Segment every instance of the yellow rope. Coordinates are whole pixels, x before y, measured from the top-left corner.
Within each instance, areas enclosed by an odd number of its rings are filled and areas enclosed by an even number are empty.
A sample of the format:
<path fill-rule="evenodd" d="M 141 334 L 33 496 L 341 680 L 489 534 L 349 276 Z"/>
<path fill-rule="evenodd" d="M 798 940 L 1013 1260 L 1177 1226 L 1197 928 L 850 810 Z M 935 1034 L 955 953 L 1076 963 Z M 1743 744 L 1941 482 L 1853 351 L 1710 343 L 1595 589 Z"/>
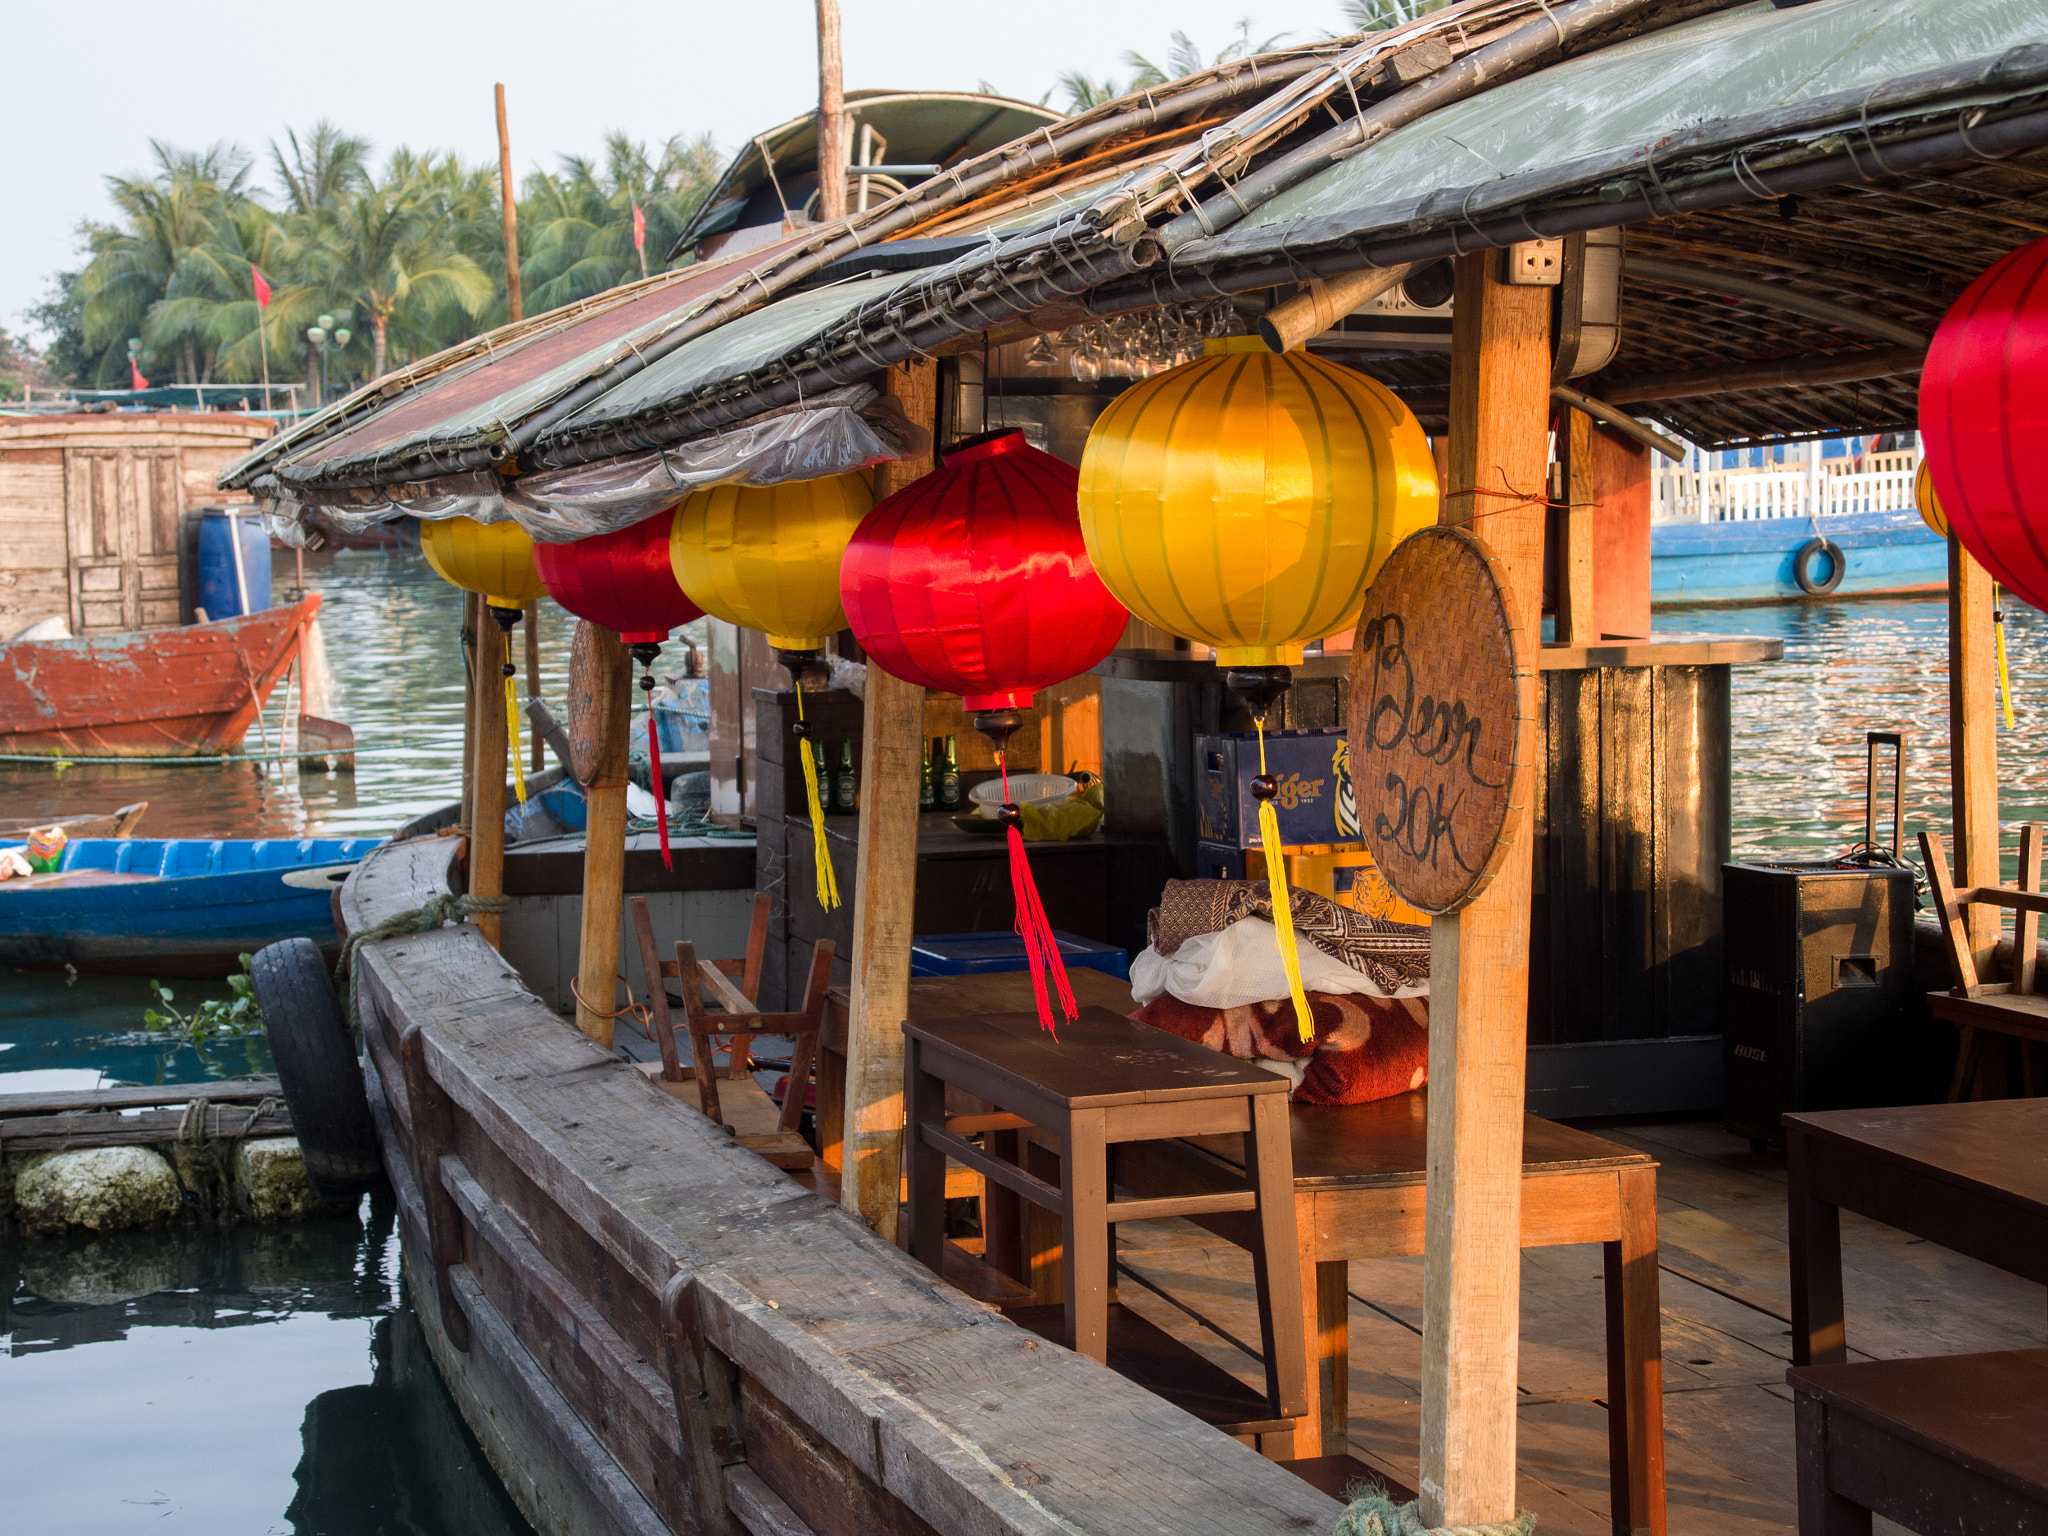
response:
<path fill-rule="evenodd" d="M 1298 951 L 1291 913 L 1291 897 L 1273 799 L 1263 797 L 1259 803 L 1259 824 L 1279 951 L 1295 1010 L 1301 1040 L 1313 1040 L 1313 1016 L 1302 984 Z M 1255 717 L 1262 777 L 1267 775 L 1263 720 Z"/>
<path fill-rule="evenodd" d="M 810 737 L 806 734 L 798 740 L 806 786 L 809 812 L 813 829 L 814 861 L 816 868 L 816 894 L 821 908 L 830 911 L 841 903 L 829 854 L 820 793 L 817 760 Z M 798 721 L 803 722 L 803 694 L 799 683 L 796 690 Z"/>
<path fill-rule="evenodd" d="M 2009 731 L 2015 727 L 2015 718 L 2008 670 L 2004 618 L 2000 604 L 1998 586 L 1994 581 L 1993 588 L 1994 628 L 1997 672 L 2005 726 Z"/>
<path fill-rule="evenodd" d="M 513 672 L 508 666 L 504 682 L 506 701 L 506 738 L 509 756 L 513 766 L 517 799 L 522 806 L 527 802 L 527 795 L 523 766 L 523 745 L 513 724 L 517 717 L 515 684 Z"/>

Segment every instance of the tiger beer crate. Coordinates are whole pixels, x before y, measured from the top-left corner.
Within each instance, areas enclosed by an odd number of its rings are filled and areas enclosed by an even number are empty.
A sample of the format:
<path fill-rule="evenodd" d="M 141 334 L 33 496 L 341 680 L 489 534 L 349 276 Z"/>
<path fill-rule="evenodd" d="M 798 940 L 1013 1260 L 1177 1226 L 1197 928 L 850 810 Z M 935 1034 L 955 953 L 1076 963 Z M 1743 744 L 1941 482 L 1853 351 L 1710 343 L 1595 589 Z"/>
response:
<path fill-rule="evenodd" d="M 1268 731 L 1265 738 L 1267 771 L 1277 780 L 1276 808 L 1282 845 L 1288 852 L 1328 852 L 1339 846 L 1361 841 L 1349 771 L 1347 732 L 1340 728 Z M 1196 735 L 1198 839 L 1249 850 L 1260 843 L 1256 804 L 1250 787 L 1260 771 L 1259 741 L 1253 732 Z"/>

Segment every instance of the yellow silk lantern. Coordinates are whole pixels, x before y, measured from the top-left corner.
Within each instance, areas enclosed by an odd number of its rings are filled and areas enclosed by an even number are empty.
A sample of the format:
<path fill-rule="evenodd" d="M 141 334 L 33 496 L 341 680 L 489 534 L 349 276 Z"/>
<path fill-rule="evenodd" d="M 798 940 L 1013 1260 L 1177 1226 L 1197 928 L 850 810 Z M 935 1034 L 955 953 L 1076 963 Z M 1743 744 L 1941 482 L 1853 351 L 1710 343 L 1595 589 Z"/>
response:
<path fill-rule="evenodd" d="M 840 600 L 839 567 L 853 532 L 874 503 L 868 478 L 855 473 L 765 487 L 717 486 L 695 492 L 678 506 L 672 527 L 670 553 L 675 575 L 688 598 L 707 613 L 740 626 L 764 632 L 777 651 L 815 653 L 848 624 Z"/>
<path fill-rule="evenodd" d="M 433 570 L 452 585 L 483 594 L 490 608 L 518 613 L 544 590 L 534 560 L 532 539 L 518 524 L 508 521 L 485 525 L 467 517 L 421 520 L 421 548 Z"/>
<path fill-rule="evenodd" d="M 1174 634 L 1212 646 L 1225 667 L 1291 666 L 1301 660 L 1303 643 L 1343 630 L 1355 616 L 1368 583 L 1399 539 L 1437 518 L 1437 483 L 1428 441 L 1412 413 L 1380 383 L 1303 351 L 1273 354 L 1257 336 L 1208 341 L 1203 359 L 1162 373 L 1120 395 L 1093 424 L 1081 464 L 1079 502 L 1084 539 L 1098 576 L 1135 615 Z"/>
<path fill-rule="evenodd" d="M 1412 413 L 1382 384 L 1301 350 L 1274 354 L 1258 336 L 1209 340 L 1202 359 L 1160 374 L 1120 395 L 1094 423 L 1080 469 L 1079 508 L 1086 548 L 1100 579 L 1136 616 L 1167 631 L 1212 646 L 1229 684 L 1249 705 L 1259 735 L 1260 773 L 1252 784 L 1267 870 L 1286 869 L 1262 737 L 1266 710 L 1285 689 L 1305 644 L 1354 624 L 1368 584 L 1399 540 L 1437 518 L 1437 484 L 1428 441 Z M 1301 981 L 1288 889 L 1278 874 L 1270 908 L 1301 1039 L 1313 1038 L 1312 1014 Z"/>
<path fill-rule="evenodd" d="M 534 558 L 533 539 L 511 520 L 486 525 L 468 517 L 422 520 L 420 526 L 421 548 L 433 570 L 453 586 L 482 594 L 491 616 L 507 639 L 502 671 L 507 727 L 518 715 L 515 682 L 516 668 L 511 659 L 511 635 L 526 606 L 541 595 L 543 587 Z M 509 753 L 519 803 L 527 802 L 522 752 L 515 749 Z"/>
<path fill-rule="evenodd" d="M 791 674 L 798 715 L 795 727 L 813 833 L 817 899 L 827 911 L 840 903 L 825 834 L 816 751 L 803 715 L 802 671 L 847 623 L 840 596 L 839 567 L 853 533 L 874 503 L 870 480 L 858 471 L 845 474 L 766 487 L 715 486 L 693 493 L 677 507 L 671 529 L 670 558 L 677 581 L 689 599 L 713 617 L 763 632 Z"/>
<path fill-rule="evenodd" d="M 1916 474 L 1914 491 L 1916 507 L 1926 526 L 1934 533 L 1945 539 L 1949 536 L 1949 522 L 1934 488 L 1928 463 L 1923 459 Z"/>

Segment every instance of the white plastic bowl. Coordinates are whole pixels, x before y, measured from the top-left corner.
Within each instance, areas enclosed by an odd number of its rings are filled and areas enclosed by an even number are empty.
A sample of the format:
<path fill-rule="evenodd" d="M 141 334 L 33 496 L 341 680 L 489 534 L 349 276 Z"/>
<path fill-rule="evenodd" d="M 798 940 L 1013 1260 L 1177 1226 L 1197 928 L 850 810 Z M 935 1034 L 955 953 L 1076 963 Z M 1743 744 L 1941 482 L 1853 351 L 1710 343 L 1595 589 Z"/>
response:
<path fill-rule="evenodd" d="M 1008 803 L 1050 805 L 1070 797 L 1078 787 L 1074 779 L 1061 775 L 1039 774 L 1010 774 Z M 979 816 L 985 819 L 997 819 L 1005 802 L 1003 779 L 999 777 L 984 782 L 970 791 L 970 798 Z"/>

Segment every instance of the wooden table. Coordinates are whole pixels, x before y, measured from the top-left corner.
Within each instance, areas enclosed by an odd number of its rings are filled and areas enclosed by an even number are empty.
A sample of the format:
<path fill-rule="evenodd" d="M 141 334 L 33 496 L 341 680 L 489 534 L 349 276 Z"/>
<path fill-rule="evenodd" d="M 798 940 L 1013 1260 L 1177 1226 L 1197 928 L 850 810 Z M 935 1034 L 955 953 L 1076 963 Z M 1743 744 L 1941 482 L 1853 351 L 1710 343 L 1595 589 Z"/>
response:
<path fill-rule="evenodd" d="M 1602 1242 L 1605 1264 L 1612 1518 L 1616 1532 L 1664 1532 L 1665 1520 L 1656 1211 L 1656 1163 L 1647 1155 L 1531 1115 L 1525 1118 L 1521 1242 L 1526 1247 Z M 1348 1414 L 1348 1261 L 1420 1254 L 1424 1249 L 1426 1089 L 1363 1106 L 1292 1106 L 1294 1167 L 1305 1315 L 1311 1318 L 1310 1415 L 1297 1438 L 1298 1456 L 1344 1449 Z M 1118 1180 L 1136 1194 L 1168 1194 L 1236 1173 L 1232 1151 L 1222 1142 L 1205 1141 L 1168 1148 L 1131 1148 L 1118 1162 Z M 1235 1243 L 1247 1240 L 1239 1217 L 1207 1216 L 1190 1218 Z"/>
<path fill-rule="evenodd" d="M 1838 1214 L 1845 1208 L 2040 1284 L 2048 1282 L 2048 1099 L 2022 1099 L 1786 1115 L 1794 1365 L 1843 1364 L 1847 1359 Z"/>
<path fill-rule="evenodd" d="M 2048 1529 L 2048 1437 L 2040 1429 L 2048 1408 L 2048 1349 L 2035 1348 L 1991 1353 L 1794 1367 L 1786 1373 L 1795 1393 L 1800 1536 L 1870 1536 L 1873 1513 L 1929 1536 L 1999 1536 Z"/>
<path fill-rule="evenodd" d="M 1523 1246 L 1603 1243 L 1607 1312 L 1611 1501 L 1616 1531 L 1664 1533 L 1665 1523 L 1655 1162 L 1647 1155 L 1534 1116 L 1524 1128 Z M 1426 1093 L 1417 1092 L 1361 1107 L 1292 1106 L 1296 1214 L 1308 1357 L 1308 1413 L 1296 1434 L 1294 1454 L 1305 1459 L 1345 1449 L 1348 1387 L 1348 1260 L 1413 1255 L 1423 1252 Z M 1152 1144 L 1122 1150 L 1117 1179 L 1132 1194 L 1164 1196 L 1242 1175 L 1226 1142 L 1208 1146 Z M 1020 972 L 970 977 L 914 979 L 910 987 L 913 1019 L 1028 1009 L 1030 983 Z M 1070 972 L 1077 1001 L 1128 1013 L 1133 1008 L 1127 984 L 1097 972 Z M 1193 1218 L 1230 1241 L 1252 1245 L 1244 1216 L 1226 1215 Z M 843 1011 L 837 1040 L 828 1016 L 827 1048 L 843 1048 Z"/>
<path fill-rule="evenodd" d="M 953 1159 L 987 1178 L 986 1229 L 1019 1230 L 1020 1197 L 1060 1217 L 1064 1299 L 1056 1319 L 1012 1313 L 1028 1327 L 1050 1326 L 1066 1346 L 1119 1369 L 1230 1433 L 1258 1436 L 1270 1456 L 1290 1458 L 1305 1396 L 1304 1336 L 1288 1146 L 1288 1082 L 1274 1074 L 1132 1021 L 1109 1009 L 1089 1005 L 1052 1036 L 1032 1013 L 914 1018 L 904 1024 L 911 1252 L 935 1273 L 943 1272 L 946 1160 Z M 1266 1368 L 1266 1394 L 1247 1403 L 1236 1382 L 1136 1315 L 1111 1304 L 1116 1222 L 1223 1211 L 1249 1221 Z M 1113 1157 L 1137 1144 L 1206 1135 L 1239 1148 L 1240 1176 L 1202 1191 L 1159 1199 L 1116 1198 L 1109 1175 Z M 1036 1128 L 1057 1140 L 1061 1171 L 1057 1188 L 1030 1173 L 1019 1160 L 1018 1132 Z M 949 1089 L 966 1093 L 994 1112 L 946 1113 Z M 989 1138 L 981 1147 L 963 1139 L 979 1131 Z"/>

